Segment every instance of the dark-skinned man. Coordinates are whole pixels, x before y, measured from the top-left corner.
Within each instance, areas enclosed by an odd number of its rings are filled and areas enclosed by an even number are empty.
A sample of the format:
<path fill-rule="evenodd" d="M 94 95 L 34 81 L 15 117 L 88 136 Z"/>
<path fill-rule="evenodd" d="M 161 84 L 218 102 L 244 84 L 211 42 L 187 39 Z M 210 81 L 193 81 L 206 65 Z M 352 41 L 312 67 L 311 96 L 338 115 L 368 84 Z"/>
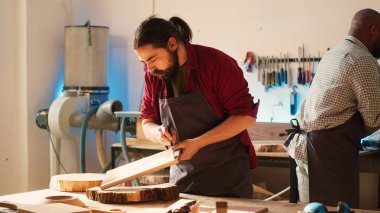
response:
<path fill-rule="evenodd" d="M 315 77 L 305 100 L 300 109 L 297 119 L 300 128 L 295 128 L 297 133 L 291 135 L 286 143 L 291 160 L 291 194 L 290 201 L 303 203 L 318 202 L 331 206 L 336 206 L 339 201 L 344 201 L 352 207 L 358 207 L 359 197 L 359 151 L 361 138 L 372 133 L 380 127 L 380 85 L 379 66 L 377 60 L 380 56 L 380 15 L 377 11 L 370 9 L 364 9 L 357 12 L 353 17 L 348 37 L 324 55 L 318 67 Z M 297 122 L 293 122 L 297 127 Z"/>

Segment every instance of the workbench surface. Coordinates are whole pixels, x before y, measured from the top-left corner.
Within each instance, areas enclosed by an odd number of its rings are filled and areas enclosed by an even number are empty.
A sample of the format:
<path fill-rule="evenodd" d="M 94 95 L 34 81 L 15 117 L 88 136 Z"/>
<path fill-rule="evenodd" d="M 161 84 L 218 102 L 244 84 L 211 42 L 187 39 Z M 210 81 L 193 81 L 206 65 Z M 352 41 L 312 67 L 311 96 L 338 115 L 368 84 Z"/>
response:
<path fill-rule="evenodd" d="M 45 197 L 57 195 L 69 195 L 77 197 L 84 202 L 86 206 L 91 207 L 99 208 L 107 210 L 114 208 L 123 209 L 130 213 L 151 213 L 166 212 L 165 209 L 176 201 L 166 201 L 148 202 L 136 204 L 120 205 L 103 204 L 98 202 L 87 199 L 84 193 L 59 192 L 49 189 L 44 190 L 41 190 L 10 195 L 0 196 L 0 201 L 8 201 L 19 205 L 28 204 L 39 204 L 43 203 Z M 180 194 L 180 198 L 198 200 L 200 201 L 201 212 L 209 212 L 213 208 L 215 208 L 215 201 L 227 201 L 229 205 L 250 206 L 267 207 L 269 211 L 274 213 L 295 212 L 295 213 L 303 209 L 305 205 L 287 203 L 282 201 L 265 201 L 249 199 L 229 198 L 220 198 L 201 196 L 186 194 Z M 355 210 L 356 213 L 365 213 L 378 212 L 380 211 L 359 210 Z M 336 207 L 329 207 L 329 210 L 336 211 Z"/>

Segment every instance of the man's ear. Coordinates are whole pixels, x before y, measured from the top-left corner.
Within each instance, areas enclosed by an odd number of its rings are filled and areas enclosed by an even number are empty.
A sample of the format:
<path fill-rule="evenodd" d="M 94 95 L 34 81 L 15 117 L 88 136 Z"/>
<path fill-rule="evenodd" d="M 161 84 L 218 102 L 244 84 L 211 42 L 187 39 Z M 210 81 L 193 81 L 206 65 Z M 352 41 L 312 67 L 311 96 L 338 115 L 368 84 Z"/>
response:
<path fill-rule="evenodd" d="M 378 26 L 375 25 L 371 25 L 370 27 L 370 31 L 371 35 L 376 35 L 376 33 L 379 33 L 379 29 L 380 30 Z"/>
<path fill-rule="evenodd" d="M 178 44 L 175 38 L 174 37 L 170 37 L 168 40 L 168 46 L 169 50 L 173 51 L 177 49 L 178 48 Z"/>

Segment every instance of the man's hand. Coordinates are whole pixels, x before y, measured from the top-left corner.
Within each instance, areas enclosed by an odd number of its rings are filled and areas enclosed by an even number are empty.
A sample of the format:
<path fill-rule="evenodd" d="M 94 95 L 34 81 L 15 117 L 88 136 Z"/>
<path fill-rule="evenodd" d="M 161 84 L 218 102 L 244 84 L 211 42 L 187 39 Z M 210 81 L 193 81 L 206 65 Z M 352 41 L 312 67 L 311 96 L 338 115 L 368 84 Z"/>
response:
<path fill-rule="evenodd" d="M 160 125 L 157 132 L 157 141 L 161 144 L 165 145 L 166 146 L 170 146 L 175 143 L 176 139 L 176 131 L 173 129 L 171 128 L 169 131 L 169 127 L 165 125 Z"/>
<path fill-rule="evenodd" d="M 174 147 L 174 151 L 181 150 L 180 160 L 190 160 L 198 151 L 201 148 L 198 144 L 196 140 L 197 139 L 187 139 L 178 144 L 177 143 Z"/>

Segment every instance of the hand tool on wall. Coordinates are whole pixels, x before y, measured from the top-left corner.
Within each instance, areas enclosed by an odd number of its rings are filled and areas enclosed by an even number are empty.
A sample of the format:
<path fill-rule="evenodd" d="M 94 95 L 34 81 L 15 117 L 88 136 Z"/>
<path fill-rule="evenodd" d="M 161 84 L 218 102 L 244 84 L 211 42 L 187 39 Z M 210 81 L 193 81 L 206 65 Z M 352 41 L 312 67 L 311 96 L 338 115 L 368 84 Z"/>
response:
<path fill-rule="evenodd" d="M 302 69 L 303 67 L 302 74 L 303 74 L 302 77 L 302 85 L 305 85 L 306 74 L 305 69 L 305 62 L 306 60 L 305 55 L 305 51 L 304 44 L 302 44 Z"/>
<path fill-rule="evenodd" d="M 290 96 L 290 113 L 292 116 L 296 114 L 297 110 L 297 93 L 295 89 L 296 87 L 297 89 L 297 86 L 293 86 L 292 89 Z"/>
<path fill-rule="evenodd" d="M 264 86 L 265 76 L 265 57 L 261 57 L 261 69 L 260 76 L 259 78 L 262 85 Z"/>
<path fill-rule="evenodd" d="M 264 59 L 264 69 L 262 74 L 263 78 L 262 77 L 263 81 L 262 82 L 265 89 L 265 91 L 267 91 L 268 83 L 268 59 L 266 56 Z"/>
<path fill-rule="evenodd" d="M 282 53 L 280 53 L 280 62 L 281 66 L 280 64 L 281 69 L 280 67 L 281 75 L 281 80 L 282 84 L 286 84 L 286 77 L 287 77 L 285 73 L 285 55 L 282 55 Z"/>
<path fill-rule="evenodd" d="M 255 61 L 254 55 L 252 51 L 248 51 L 246 54 L 246 57 L 244 61 L 244 66 L 247 72 L 252 72 L 253 70 L 254 65 Z"/>
<path fill-rule="evenodd" d="M 263 63 L 262 58 L 263 57 L 258 57 L 257 66 L 257 81 L 261 82 L 261 78 L 260 80 L 261 75 L 260 75 L 262 71 L 262 65 L 263 67 L 262 61 Z"/>
<path fill-rule="evenodd" d="M 274 87 L 276 83 L 276 75 L 275 64 L 275 60 L 273 56 L 272 55 L 271 66 L 271 87 Z"/>
<path fill-rule="evenodd" d="M 290 63 L 289 54 L 287 54 L 286 59 L 286 69 L 287 81 L 288 87 L 291 87 L 292 85 L 292 74 L 289 64 Z"/>
<path fill-rule="evenodd" d="M 277 86 L 278 82 L 278 77 L 277 72 L 278 74 L 277 65 L 277 58 L 272 57 L 273 59 L 273 73 L 272 71 L 273 77 L 273 87 Z"/>
<path fill-rule="evenodd" d="M 267 60 L 267 64 L 266 77 L 266 89 L 270 89 L 269 88 L 271 85 L 271 60 L 268 56 Z"/>
<path fill-rule="evenodd" d="M 286 84 L 288 83 L 287 78 L 288 78 L 287 74 L 286 63 L 286 54 L 284 54 L 284 57 L 282 58 L 283 64 L 282 63 L 283 68 L 282 66 L 283 76 L 283 83 Z"/>
<path fill-rule="evenodd" d="M 298 49 L 298 73 L 297 82 L 300 86 L 302 84 L 303 74 L 303 70 L 301 66 L 301 60 L 303 53 L 302 54 L 303 50 L 300 46 Z"/>
<path fill-rule="evenodd" d="M 276 58 L 277 62 L 277 78 L 278 80 L 277 85 L 280 86 L 282 85 L 283 79 L 283 73 L 282 75 L 283 71 L 281 69 L 281 58 L 279 59 L 280 58 Z"/>
<path fill-rule="evenodd" d="M 311 77 L 311 73 L 310 69 L 311 65 L 311 57 L 310 54 L 307 60 L 307 66 L 308 64 L 307 68 L 309 68 L 305 70 L 305 82 L 306 84 L 310 83 Z"/>
<path fill-rule="evenodd" d="M 273 67 L 272 63 L 273 63 L 272 59 L 268 57 L 268 87 L 269 89 L 272 85 L 273 78 L 272 77 L 272 72 L 273 70 L 272 65 Z"/>

